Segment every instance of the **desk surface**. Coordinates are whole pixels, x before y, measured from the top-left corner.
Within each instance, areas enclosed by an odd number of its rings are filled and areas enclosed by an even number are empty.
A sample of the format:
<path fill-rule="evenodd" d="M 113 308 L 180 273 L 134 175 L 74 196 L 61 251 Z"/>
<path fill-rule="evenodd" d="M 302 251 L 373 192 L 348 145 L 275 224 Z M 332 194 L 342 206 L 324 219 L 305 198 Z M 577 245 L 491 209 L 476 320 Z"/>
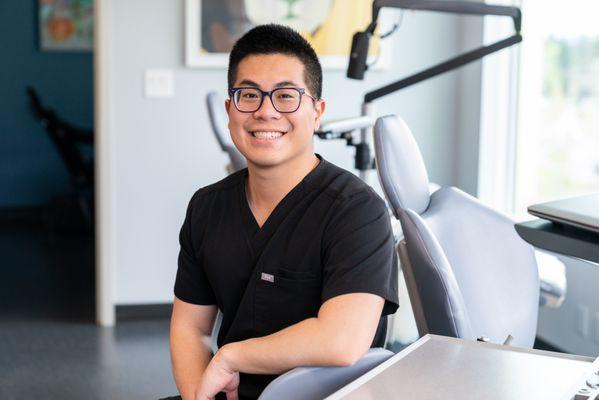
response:
<path fill-rule="evenodd" d="M 427 335 L 379 366 L 327 398 L 326 400 L 413 399 L 425 400 L 446 398 L 451 399 L 483 399 L 487 400 L 530 399 L 572 399 L 571 394 L 595 368 L 592 358 L 471 341 L 432 335 Z"/>
<path fill-rule="evenodd" d="M 592 232 L 540 219 L 515 224 L 515 228 L 520 237 L 529 243 L 536 247 L 557 253 L 575 257 L 588 261 L 599 263 L 599 234 Z"/>

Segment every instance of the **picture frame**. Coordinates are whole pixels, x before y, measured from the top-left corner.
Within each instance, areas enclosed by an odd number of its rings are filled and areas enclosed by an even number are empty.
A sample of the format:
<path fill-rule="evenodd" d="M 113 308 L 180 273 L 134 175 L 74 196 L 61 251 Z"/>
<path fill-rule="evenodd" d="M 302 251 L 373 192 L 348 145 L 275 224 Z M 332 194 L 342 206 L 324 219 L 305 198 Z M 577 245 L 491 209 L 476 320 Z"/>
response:
<path fill-rule="evenodd" d="M 185 0 L 185 65 L 194 68 L 223 68 L 227 66 L 230 48 L 237 39 L 254 26 L 265 23 L 279 23 L 290 26 L 300 32 L 314 47 L 319 57 L 323 69 L 336 70 L 343 70 L 347 68 L 352 37 L 355 32 L 364 30 L 370 22 L 371 14 L 372 0 L 352 0 L 351 4 L 346 0 Z M 375 36 L 371 41 L 370 52 L 368 62 L 372 69 L 387 69 L 390 64 L 391 56 L 389 44 Z M 381 13 L 379 20 L 380 31 L 386 32 L 391 29 L 392 24 L 388 16 Z M 317 19 L 312 15 L 321 15 Z"/>
<path fill-rule="evenodd" d="M 93 37 L 93 21 L 94 17 L 93 0 L 38 0 L 38 18 L 39 46 L 41 51 L 66 51 L 89 52 L 93 51 L 94 42 Z"/>

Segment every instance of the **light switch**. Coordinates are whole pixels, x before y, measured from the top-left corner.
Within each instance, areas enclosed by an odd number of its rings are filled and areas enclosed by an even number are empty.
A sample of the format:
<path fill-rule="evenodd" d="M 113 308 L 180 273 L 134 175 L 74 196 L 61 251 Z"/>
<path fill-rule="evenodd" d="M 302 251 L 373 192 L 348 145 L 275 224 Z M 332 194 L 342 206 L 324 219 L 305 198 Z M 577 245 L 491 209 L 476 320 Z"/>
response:
<path fill-rule="evenodd" d="M 174 78 L 173 71 L 169 69 L 150 69 L 145 71 L 144 88 L 144 93 L 146 98 L 172 98 L 174 95 Z"/>

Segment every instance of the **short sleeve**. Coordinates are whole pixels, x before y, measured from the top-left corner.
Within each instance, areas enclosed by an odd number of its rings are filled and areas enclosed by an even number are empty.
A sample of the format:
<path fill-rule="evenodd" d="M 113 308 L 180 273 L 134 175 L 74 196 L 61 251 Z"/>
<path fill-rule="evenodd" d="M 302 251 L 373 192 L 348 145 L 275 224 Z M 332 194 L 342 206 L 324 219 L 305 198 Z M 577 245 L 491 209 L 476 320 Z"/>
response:
<path fill-rule="evenodd" d="M 202 224 L 197 212 L 194 212 L 194 205 L 199 201 L 197 192 L 192 198 L 188 206 L 185 219 L 179 235 L 180 249 L 178 260 L 178 266 L 174 289 L 175 296 L 181 300 L 189 303 L 201 305 L 209 305 L 216 304 L 215 295 L 205 273 L 203 266 L 197 259 L 195 250 L 200 243 L 198 243 L 198 238 L 201 242 L 201 232 Z"/>
<path fill-rule="evenodd" d="M 350 199 L 338 200 L 337 209 L 326 229 L 323 241 L 324 256 L 322 301 L 344 294 L 364 292 L 377 295 L 385 299 L 382 315 L 394 314 L 398 307 L 398 266 L 389 214 L 384 202 L 371 190 L 356 195 Z"/>

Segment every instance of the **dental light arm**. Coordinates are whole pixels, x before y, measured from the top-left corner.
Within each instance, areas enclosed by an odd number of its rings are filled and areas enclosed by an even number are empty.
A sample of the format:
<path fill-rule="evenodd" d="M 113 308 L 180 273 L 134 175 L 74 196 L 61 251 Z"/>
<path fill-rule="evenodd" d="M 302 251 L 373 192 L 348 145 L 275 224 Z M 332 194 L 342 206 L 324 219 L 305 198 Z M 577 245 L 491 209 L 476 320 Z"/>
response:
<path fill-rule="evenodd" d="M 485 15 L 508 16 L 514 20 L 515 29 L 518 33 L 521 28 L 521 13 L 519 8 L 515 7 L 491 5 L 479 2 L 465 1 L 431 0 L 376 0 L 373 6 L 379 9 L 385 7 L 390 7 L 414 10 L 420 10 L 477 15 Z"/>
<path fill-rule="evenodd" d="M 515 7 L 491 5 L 478 2 L 446 0 L 374 0 L 372 8 L 372 20 L 365 31 L 356 33 L 353 37 L 347 76 L 353 79 L 363 79 L 367 66 L 368 47 L 370 40 L 376 29 L 378 17 L 381 8 L 388 7 L 410 10 L 435 11 L 455 14 L 507 16 L 512 18 L 515 31 L 514 35 L 490 45 L 483 46 L 448 60 L 425 70 L 369 92 L 365 94 L 362 106 L 363 114 L 373 115 L 373 108 L 371 104 L 376 99 L 436 76 L 482 58 L 490 54 L 513 45 L 523 40 L 520 34 L 522 14 L 519 8 Z M 369 148 L 363 144 L 368 141 L 369 133 L 363 128 L 361 135 L 363 152 L 357 147 L 356 163 L 359 170 L 364 171 L 374 164 L 370 160 Z"/>
<path fill-rule="evenodd" d="M 369 129 L 373 127 L 375 122 L 375 118 L 368 116 L 355 117 L 332 121 L 328 121 L 322 124 L 319 129 L 315 133 L 319 138 L 327 140 L 334 139 L 345 139 L 347 146 L 354 146 L 356 150 L 355 161 L 355 168 L 361 171 L 371 170 L 374 167 L 369 145 L 363 142 L 356 143 L 353 136 L 353 132 L 359 130 Z"/>
<path fill-rule="evenodd" d="M 515 32 L 512 36 L 487 46 L 483 46 L 453 58 L 427 69 L 372 91 L 365 94 L 362 106 L 362 115 L 373 118 L 375 114 L 372 102 L 381 97 L 436 76 L 482 58 L 490 54 L 523 41 L 520 33 L 522 16 L 519 8 L 515 7 L 491 5 L 479 2 L 446 0 L 373 0 L 372 11 L 372 20 L 366 29 L 362 32 L 357 32 L 353 37 L 347 74 L 349 78 L 362 80 L 368 67 L 367 61 L 369 42 L 376 29 L 378 17 L 381 8 L 388 7 L 410 10 L 432 11 L 459 14 L 486 16 L 509 16 L 513 21 Z M 353 141 L 351 132 L 341 132 L 341 134 L 329 133 L 322 129 L 322 134 L 317 132 L 320 137 L 326 139 L 341 138 L 346 139 L 348 145 L 356 146 L 355 168 L 360 171 L 361 177 L 366 178 L 366 171 L 373 168 L 373 163 L 368 142 L 370 135 L 370 127 L 366 126 L 361 129 L 361 140 L 358 144 Z M 395 26 L 391 31 L 382 36 L 386 37 L 395 30 Z"/>
<path fill-rule="evenodd" d="M 372 21 L 364 32 L 357 32 L 353 37 L 347 76 L 353 79 L 363 79 L 367 66 L 366 62 L 368 53 L 369 42 L 376 28 L 379 11 L 384 7 L 400 8 L 406 10 L 415 10 L 432 11 L 483 16 L 490 15 L 512 17 L 516 34 L 509 38 L 488 46 L 484 46 L 465 54 L 452 59 L 402 80 L 367 94 L 364 102 L 369 102 L 392 92 L 406 87 L 461 66 L 519 42 L 523 39 L 520 34 L 521 26 L 521 12 L 519 8 L 515 7 L 490 5 L 482 3 L 466 1 L 424 0 L 375 0 L 373 4 Z"/>
<path fill-rule="evenodd" d="M 314 133 L 322 139 L 332 139 L 341 138 L 345 135 L 359 129 L 369 128 L 373 126 L 375 122 L 374 118 L 367 116 L 361 116 L 359 117 L 349 118 L 325 122 L 320 126 L 319 130 Z"/>

